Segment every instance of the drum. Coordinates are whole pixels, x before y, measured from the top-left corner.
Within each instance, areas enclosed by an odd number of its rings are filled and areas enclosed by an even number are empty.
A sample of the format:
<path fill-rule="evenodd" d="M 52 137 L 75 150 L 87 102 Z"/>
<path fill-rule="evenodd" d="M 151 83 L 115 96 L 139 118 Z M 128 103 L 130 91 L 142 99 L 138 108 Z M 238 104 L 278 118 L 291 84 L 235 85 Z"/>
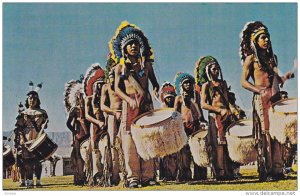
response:
<path fill-rule="evenodd" d="M 172 108 L 164 108 L 162 109 L 152 110 L 141 115 L 134 119 L 131 128 L 132 137 L 137 149 L 138 154 L 145 160 L 148 160 L 152 158 L 161 157 L 172 154 L 179 151 L 183 146 L 187 144 L 188 139 L 186 134 L 184 130 L 182 118 L 180 113 L 176 111 Z"/>
<path fill-rule="evenodd" d="M 9 145 L 4 145 L 3 148 L 3 166 L 6 167 L 12 166 L 15 162 L 15 158 L 13 154 L 12 149 Z"/>
<path fill-rule="evenodd" d="M 203 167 L 208 167 L 209 165 L 209 158 L 206 147 L 206 141 L 205 137 L 207 136 L 208 130 L 206 129 L 202 129 L 204 130 L 201 130 L 192 134 L 190 138 L 189 136 L 189 141 L 188 141 L 193 158 L 194 161 L 198 166 Z"/>
<path fill-rule="evenodd" d="M 229 153 L 229 157 L 234 161 L 241 164 L 248 164 L 248 163 L 256 161 L 258 155 L 257 150 L 255 147 L 256 143 L 253 132 L 253 121 L 251 120 L 241 120 L 232 124 L 227 128 L 226 133 L 226 137 L 228 148 Z"/>
<path fill-rule="evenodd" d="M 46 133 L 42 133 L 40 137 L 36 139 L 28 149 L 28 151 L 34 154 L 38 160 L 47 160 L 56 150 L 58 146 L 50 139 Z"/>
<path fill-rule="evenodd" d="M 89 158 L 87 157 L 89 153 L 88 152 L 91 147 L 90 146 L 90 139 L 88 138 L 89 139 L 85 139 L 80 145 L 80 153 L 82 158 L 86 163 L 86 160 Z"/>
<path fill-rule="evenodd" d="M 293 144 L 297 144 L 297 99 L 295 98 L 287 98 L 289 99 L 284 99 L 277 102 L 273 104 L 269 111 L 270 130 L 270 134 L 273 139 L 277 139 L 281 144 L 284 144 L 288 138 L 292 145 Z"/>

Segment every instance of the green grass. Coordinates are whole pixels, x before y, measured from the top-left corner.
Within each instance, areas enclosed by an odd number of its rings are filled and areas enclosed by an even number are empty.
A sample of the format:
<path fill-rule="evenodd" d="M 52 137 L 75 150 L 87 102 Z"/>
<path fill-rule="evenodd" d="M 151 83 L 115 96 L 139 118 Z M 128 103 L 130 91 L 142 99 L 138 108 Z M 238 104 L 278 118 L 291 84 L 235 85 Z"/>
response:
<path fill-rule="evenodd" d="M 205 181 L 194 182 L 196 184 L 175 184 L 175 182 L 160 182 L 160 186 L 147 187 L 139 188 L 134 190 L 191 190 L 216 191 L 220 190 L 222 191 L 231 190 L 229 191 L 236 190 L 244 191 L 247 190 L 260 190 L 264 191 L 271 190 L 279 190 L 294 191 L 298 190 L 297 181 L 297 174 L 293 174 L 289 176 L 285 180 L 265 182 L 258 182 L 258 175 L 256 169 L 250 168 L 252 169 L 241 169 L 242 178 L 237 180 L 231 181 L 216 181 L 212 179 Z M 132 189 L 123 188 L 122 185 L 115 187 L 90 187 L 86 186 L 82 187 L 75 186 L 71 183 L 73 183 L 73 176 L 58 176 L 54 177 L 42 178 L 43 188 L 36 189 L 36 188 L 28 190 L 37 190 L 51 191 L 58 190 L 56 191 L 69 190 L 80 190 L 84 191 L 91 190 L 91 191 L 100 190 L 106 191 L 109 190 L 123 190 L 132 190 Z M 27 190 L 23 188 L 19 188 L 17 182 L 14 182 L 10 179 L 3 179 L 3 190 Z M 296 166 L 292 168 L 296 170 Z"/>

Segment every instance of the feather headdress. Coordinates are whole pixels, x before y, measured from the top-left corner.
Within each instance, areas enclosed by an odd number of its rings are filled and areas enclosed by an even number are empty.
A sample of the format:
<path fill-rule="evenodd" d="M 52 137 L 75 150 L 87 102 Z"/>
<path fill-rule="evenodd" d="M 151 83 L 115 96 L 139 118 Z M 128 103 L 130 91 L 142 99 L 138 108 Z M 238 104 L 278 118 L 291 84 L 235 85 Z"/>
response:
<path fill-rule="evenodd" d="M 239 50 L 241 61 L 242 59 L 242 65 L 244 61 L 245 61 L 246 57 L 253 54 L 257 56 L 256 51 L 256 39 L 259 35 L 263 33 L 268 35 L 269 36 L 268 28 L 261 22 L 259 21 L 253 21 L 251 22 L 246 23 L 241 33 L 240 34 L 241 43 L 240 44 L 240 52 Z M 270 47 L 270 50 L 272 50 L 272 47 Z"/>
<path fill-rule="evenodd" d="M 174 83 L 175 81 L 175 87 L 177 95 L 181 94 L 182 92 L 182 84 L 186 81 L 192 81 L 190 82 L 194 84 L 195 82 L 195 80 L 193 76 L 187 73 L 178 72 L 175 76 Z"/>
<path fill-rule="evenodd" d="M 69 113 L 70 109 L 78 104 L 78 95 L 83 93 L 83 87 L 82 83 L 78 80 L 71 80 L 65 84 L 64 95 L 64 103 L 66 112 Z"/>
<path fill-rule="evenodd" d="M 130 41 L 135 40 L 140 44 L 140 55 L 142 59 L 142 66 L 145 61 L 153 61 L 154 57 L 153 55 L 153 51 L 147 39 L 144 34 L 137 26 L 126 21 L 123 21 L 117 29 L 114 36 L 112 38 L 109 42 L 109 47 L 111 55 L 112 53 L 111 57 L 114 61 L 123 65 L 124 65 L 125 61 L 124 49 L 125 47 Z"/>
<path fill-rule="evenodd" d="M 110 52 L 107 56 L 106 67 L 105 72 L 105 76 L 106 80 L 109 80 L 109 76 L 113 74 L 114 74 L 114 70 L 116 63 L 112 58 L 112 54 Z"/>
<path fill-rule="evenodd" d="M 169 82 L 167 81 L 163 83 L 161 88 L 160 91 L 161 92 L 160 95 L 160 100 L 163 102 L 165 98 L 169 96 L 174 96 L 175 98 L 176 94 L 175 89 L 173 85 Z"/>
<path fill-rule="evenodd" d="M 204 56 L 206 57 L 202 57 L 196 62 L 194 72 L 196 80 L 196 84 L 200 86 L 201 87 L 205 82 L 210 81 L 211 81 L 211 77 L 209 71 L 211 65 L 217 65 L 220 67 L 218 61 L 212 56 Z M 220 70 L 221 80 L 223 80 L 221 69 L 221 67 Z"/>
<path fill-rule="evenodd" d="M 27 96 L 32 95 L 36 96 L 38 99 L 39 95 L 38 97 L 38 92 L 41 90 L 43 82 L 42 84 L 42 82 L 38 84 L 37 85 L 34 89 L 34 84 L 31 80 L 29 83 L 29 93 L 28 91 Z"/>
<path fill-rule="evenodd" d="M 100 81 L 104 82 L 105 74 L 104 70 L 101 67 L 99 63 L 94 63 L 88 68 L 85 74 L 83 82 L 83 85 L 85 96 L 91 96 L 93 93 L 93 88 L 94 84 L 97 80 Z"/>

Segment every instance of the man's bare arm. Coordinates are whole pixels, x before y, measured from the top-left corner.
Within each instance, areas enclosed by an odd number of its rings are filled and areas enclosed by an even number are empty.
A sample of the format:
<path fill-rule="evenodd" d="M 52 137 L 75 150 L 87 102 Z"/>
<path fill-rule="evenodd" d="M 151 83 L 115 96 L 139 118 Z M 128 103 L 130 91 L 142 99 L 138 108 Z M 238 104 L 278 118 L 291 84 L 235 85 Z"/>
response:
<path fill-rule="evenodd" d="M 149 79 L 153 87 L 153 92 L 154 96 L 158 97 L 159 85 L 157 81 L 157 78 L 156 77 L 151 63 L 149 63 L 148 67 L 149 73 L 148 71 L 149 75 Z"/>
<path fill-rule="evenodd" d="M 251 67 L 253 63 L 253 59 L 252 55 L 248 56 L 247 56 L 243 65 L 243 69 L 240 82 L 241 86 L 246 89 L 253 92 L 258 93 L 259 93 L 261 89 L 260 89 L 256 87 L 248 81 L 250 77 L 250 65 Z"/>
<path fill-rule="evenodd" d="M 279 84 L 283 84 L 282 85 L 286 82 L 285 81 L 294 77 L 294 73 L 293 73 L 290 71 L 286 73 L 282 76 L 279 76 L 278 67 L 274 67 L 273 70 L 274 71 L 276 76 L 277 76 L 279 83 Z"/>
<path fill-rule="evenodd" d="M 108 90 L 108 85 L 110 84 L 104 84 L 102 88 L 101 95 L 101 107 L 102 111 L 107 113 L 111 115 L 114 115 L 114 111 L 109 107 L 105 104 L 105 102 L 109 97 L 107 96 Z"/>
<path fill-rule="evenodd" d="M 206 83 L 204 85 L 203 83 L 201 94 L 201 104 L 202 108 L 209 111 L 214 112 L 221 115 L 222 116 L 226 115 L 228 112 L 228 110 L 226 109 L 224 109 L 210 105 L 207 103 L 208 99 L 207 97 L 208 91 L 208 85 L 210 84 Z"/>
<path fill-rule="evenodd" d="M 99 124 L 100 121 L 92 117 L 89 113 L 90 110 L 92 110 L 92 108 L 90 108 L 90 104 L 88 103 L 92 102 L 92 98 L 93 100 L 92 96 L 87 96 L 85 100 L 85 108 L 86 108 L 85 112 L 85 116 L 88 121 L 95 124 Z"/>
<path fill-rule="evenodd" d="M 180 95 L 178 96 L 176 96 L 174 103 L 174 109 L 179 112 L 181 113 L 181 108 L 182 100 L 182 96 Z"/>
<path fill-rule="evenodd" d="M 125 94 L 119 87 L 121 80 L 120 82 L 120 77 L 121 73 L 122 65 L 118 64 L 117 66 L 116 64 L 115 75 L 115 91 L 118 96 L 123 100 L 125 100 L 128 104 L 129 102 L 130 107 L 133 108 L 133 109 L 137 107 L 137 105 L 136 101 Z"/>
<path fill-rule="evenodd" d="M 75 133 L 76 130 L 75 129 L 73 125 L 72 124 L 73 120 L 74 122 L 74 117 L 72 113 L 72 110 L 71 110 L 68 116 L 68 118 L 66 124 L 67 126 L 71 132 Z"/>

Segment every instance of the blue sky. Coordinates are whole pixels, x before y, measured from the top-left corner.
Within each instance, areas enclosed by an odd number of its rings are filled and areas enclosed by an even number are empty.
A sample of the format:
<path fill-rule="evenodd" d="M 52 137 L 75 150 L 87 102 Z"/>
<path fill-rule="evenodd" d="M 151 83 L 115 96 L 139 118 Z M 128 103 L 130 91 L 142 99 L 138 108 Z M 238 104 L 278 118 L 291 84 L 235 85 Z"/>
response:
<path fill-rule="evenodd" d="M 31 80 L 36 84 L 43 81 L 43 87 L 39 94 L 42 102 L 42 108 L 46 109 L 50 119 L 48 131 L 67 131 L 65 124 L 66 118 L 63 102 L 64 84 L 72 79 L 78 79 L 92 63 L 99 62 L 104 68 L 108 47 L 108 42 L 121 22 L 126 20 L 142 29 L 154 50 L 155 59 L 154 68 L 160 84 L 165 81 L 173 81 L 176 72 L 181 71 L 193 74 L 194 64 L 200 56 L 212 55 L 218 60 L 221 66 L 224 78 L 236 94 L 240 107 L 250 110 L 252 94 L 241 87 L 239 83 L 242 67 L 240 63 L 239 53 L 240 33 L 247 21 L 261 20 L 269 29 L 274 52 L 278 55 L 279 69 L 283 73 L 291 69 L 294 60 L 297 56 L 297 3 L 190 3 L 186 4 L 180 3 L 134 3 L 94 3 L 90 4 L 68 3 L 34 3 L 3 3 L 3 90 L 2 127 L 4 131 L 13 129 L 17 112 L 17 105 L 21 100 L 24 104 L 28 90 L 28 84 Z M 284 87 L 291 97 L 297 97 L 297 83 L 298 77 L 296 72 L 296 78 L 287 82 Z"/>

